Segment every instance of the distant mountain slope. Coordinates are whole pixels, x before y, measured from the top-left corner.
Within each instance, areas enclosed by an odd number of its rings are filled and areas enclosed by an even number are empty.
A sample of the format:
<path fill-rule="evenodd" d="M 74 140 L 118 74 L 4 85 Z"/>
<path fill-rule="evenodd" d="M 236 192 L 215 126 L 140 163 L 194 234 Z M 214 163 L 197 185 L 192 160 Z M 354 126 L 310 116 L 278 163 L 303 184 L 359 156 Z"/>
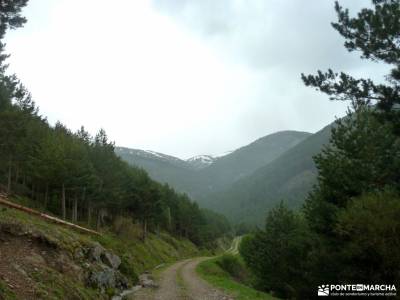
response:
<path fill-rule="evenodd" d="M 276 158 L 287 150 L 309 137 L 311 133 L 292 131 L 281 131 L 259 139 L 252 143 L 228 154 L 224 156 L 215 157 L 208 155 L 202 155 L 189 159 L 185 161 L 175 157 L 155 152 L 118 147 L 115 150 L 118 155 L 129 163 L 141 167 L 147 171 L 153 179 L 164 183 L 165 182 L 169 184 L 179 191 L 187 193 L 200 203 L 200 204 L 207 199 L 209 194 L 224 189 L 239 179 L 249 175 L 258 168 L 263 166 Z"/>
<path fill-rule="evenodd" d="M 276 159 L 255 171 L 254 173 L 236 182 L 229 188 L 209 196 L 208 200 L 205 205 L 223 213 L 236 222 L 245 221 L 255 223 L 262 224 L 266 215 L 266 211 L 283 199 L 290 207 L 297 207 L 301 204 L 315 182 L 316 176 L 316 169 L 312 157 L 319 152 L 324 144 L 328 145 L 332 126 L 331 124 L 315 134 L 310 136 L 306 139 L 284 153 Z"/>
<path fill-rule="evenodd" d="M 133 162 L 141 160 L 148 161 L 148 160 L 169 163 L 169 164 L 181 167 L 190 167 L 185 161 L 173 156 L 168 155 L 149 150 L 145 150 L 133 149 L 122 147 L 116 147 L 116 153 L 124 159 L 129 161 L 133 159 L 132 163 Z"/>
<path fill-rule="evenodd" d="M 238 180 L 251 174 L 257 169 L 269 163 L 286 151 L 299 143 L 311 135 L 311 133 L 294 131 L 281 131 L 261 138 L 244 147 L 240 148 L 225 156 L 221 157 L 214 161 L 210 166 L 199 171 L 199 179 L 203 186 L 207 186 L 207 190 L 203 191 L 203 195 L 198 195 L 199 199 L 208 197 L 208 193 L 218 191 L 224 188 Z"/>
<path fill-rule="evenodd" d="M 184 160 L 171 156 L 151 151 L 147 151 L 135 149 L 131 149 L 122 147 L 115 147 L 115 153 L 130 164 L 140 167 L 146 170 L 153 179 L 163 183 L 167 183 L 179 191 L 191 194 L 192 193 L 191 188 L 194 185 L 195 181 L 196 168 Z"/>

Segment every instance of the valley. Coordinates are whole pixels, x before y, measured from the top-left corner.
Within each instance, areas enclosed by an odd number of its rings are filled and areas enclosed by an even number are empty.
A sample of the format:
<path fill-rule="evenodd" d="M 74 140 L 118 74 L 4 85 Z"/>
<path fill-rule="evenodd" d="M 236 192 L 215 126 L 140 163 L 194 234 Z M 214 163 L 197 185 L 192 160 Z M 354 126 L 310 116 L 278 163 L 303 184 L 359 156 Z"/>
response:
<path fill-rule="evenodd" d="M 315 182 L 316 176 L 316 170 L 312 158 L 316 154 L 329 142 L 331 124 L 316 133 L 312 134 L 304 132 L 290 131 L 279 132 L 265 136 L 250 144 L 219 157 L 205 156 L 198 156 L 197 159 L 182 160 L 178 158 L 150 151 L 137 150 L 119 147 L 115 149 L 117 155 L 130 164 L 145 169 L 153 179 L 168 184 L 178 191 L 187 193 L 202 206 L 224 214 L 235 223 L 263 224 L 266 212 L 283 199 L 292 208 L 299 207 Z"/>
<path fill-rule="evenodd" d="M 399 298 L 400 277 L 400 0 L 343 1 L 200 1 L 188 0 L 108 1 L 103 0 L 67 1 L 1 0 L 0 5 L 0 300 L 244 300 L 315 299 L 320 296 Z"/>

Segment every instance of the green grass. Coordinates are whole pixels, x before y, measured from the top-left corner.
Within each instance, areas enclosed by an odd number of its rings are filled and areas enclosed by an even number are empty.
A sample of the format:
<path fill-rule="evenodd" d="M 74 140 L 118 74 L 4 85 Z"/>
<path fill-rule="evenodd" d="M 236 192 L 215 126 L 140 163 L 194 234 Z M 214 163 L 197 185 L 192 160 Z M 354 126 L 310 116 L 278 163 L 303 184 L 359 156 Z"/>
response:
<path fill-rule="evenodd" d="M 165 233 L 160 233 L 160 235 L 151 234 L 150 233 L 144 244 L 140 239 L 133 238 L 129 239 L 121 238 L 110 232 L 109 232 L 101 237 L 95 237 L 103 246 L 114 251 L 118 255 L 124 258 L 124 262 L 131 264 L 137 274 L 143 273 L 145 271 L 150 270 L 161 264 L 174 262 L 181 259 L 195 256 L 199 253 L 197 248 L 192 243 L 187 240 L 173 238 Z"/>
<path fill-rule="evenodd" d="M 175 261 L 190 257 L 197 256 L 201 253 L 194 244 L 185 239 L 179 239 L 162 232 L 158 235 L 150 233 L 144 243 L 138 235 L 131 232 L 120 235 L 113 233 L 111 229 L 103 229 L 100 236 L 81 233 L 70 228 L 52 223 L 21 211 L 0 206 L 0 226 L 16 232 L 17 236 L 21 231 L 29 235 L 41 236 L 47 242 L 53 245 L 57 249 L 67 253 L 71 257 L 75 257 L 77 252 L 81 251 L 85 252 L 97 242 L 107 249 L 120 256 L 122 262 L 119 270 L 130 280 L 131 284 L 136 283 L 139 274 L 152 269 L 161 264 L 167 266 Z M 99 291 L 89 288 L 75 278 L 69 278 L 52 269 L 47 270 L 40 270 L 35 274 L 31 274 L 31 278 L 35 281 L 35 288 L 43 299 L 65 299 L 65 295 L 73 296 L 77 299 L 101 299 L 97 296 Z M 0 282 L 0 299 L 13 299 L 12 293 L 4 282 Z M 77 260 L 78 264 L 85 263 L 85 257 Z M 17 202 L 24 202 L 20 197 Z M 161 271 L 157 268 L 156 272 Z"/>
<path fill-rule="evenodd" d="M 265 300 L 278 299 L 268 294 L 258 291 L 236 281 L 225 271 L 220 268 L 217 263 L 218 257 L 201 262 L 198 266 L 196 270 L 199 275 L 208 282 L 214 286 L 233 296 L 237 300 Z"/>
<path fill-rule="evenodd" d="M 0 300 L 7 299 L 12 300 L 17 299 L 14 293 L 8 288 L 6 283 L 0 279 Z"/>
<path fill-rule="evenodd" d="M 80 299 L 84 300 L 97 299 L 101 299 L 98 291 L 89 287 L 87 287 L 81 282 L 75 280 L 50 268 L 46 268 L 44 269 L 39 269 L 31 274 L 31 278 L 32 278 L 37 282 L 36 287 L 36 296 L 40 299 Z"/>
<path fill-rule="evenodd" d="M 52 242 L 60 248 L 72 254 L 82 247 L 89 247 L 95 242 L 99 242 L 102 246 L 120 256 L 126 269 L 134 270 L 136 274 L 152 269 L 158 265 L 165 263 L 174 262 L 178 260 L 199 255 L 201 253 L 196 246 L 186 239 L 180 239 L 173 237 L 166 233 L 162 232 L 158 235 L 150 233 L 144 243 L 136 234 L 128 235 L 118 235 L 107 229 L 104 229 L 99 236 L 84 234 L 72 229 L 46 221 L 42 219 L 14 209 L 4 208 L 0 205 L 0 224 L 14 224 L 25 227 L 27 231 L 37 231 L 44 235 L 46 239 Z M 19 198 L 17 202 L 21 203 L 23 198 Z"/>

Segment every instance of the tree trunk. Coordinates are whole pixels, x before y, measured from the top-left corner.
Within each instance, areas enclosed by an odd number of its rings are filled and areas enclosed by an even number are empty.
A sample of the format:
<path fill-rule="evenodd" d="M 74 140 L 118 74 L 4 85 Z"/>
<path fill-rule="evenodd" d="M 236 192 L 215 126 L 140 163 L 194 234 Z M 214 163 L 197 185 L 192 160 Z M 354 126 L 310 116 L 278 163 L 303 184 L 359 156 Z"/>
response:
<path fill-rule="evenodd" d="M 78 202 L 77 197 L 74 197 L 73 202 L 72 220 L 72 221 L 76 223 L 78 218 L 77 213 L 78 215 Z"/>
<path fill-rule="evenodd" d="M 82 204 L 85 200 L 86 194 L 86 187 L 83 188 L 82 199 Z"/>
<path fill-rule="evenodd" d="M 96 229 L 99 230 L 101 225 L 101 212 L 99 208 L 97 215 Z"/>
<path fill-rule="evenodd" d="M 145 241 L 147 236 L 147 219 L 144 219 L 143 222 L 142 236 L 142 240 Z"/>
<path fill-rule="evenodd" d="M 97 218 L 96 225 L 96 229 L 99 230 L 101 225 L 101 209 L 98 209 L 97 212 Z M 99 190 L 99 194 L 103 193 L 102 192 L 103 182 L 100 182 Z"/>
<path fill-rule="evenodd" d="M 62 216 L 65 221 L 66 218 L 66 205 L 65 190 L 65 186 L 63 182 L 62 187 L 62 197 L 61 201 L 62 207 Z"/>
<path fill-rule="evenodd" d="M 9 160 L 8 177 L 7 192 L 8 194 L 11 193 L 11 187 L 12 179 L 11 181 L 12 173 L 12 156 L 10 156 Z"/>
<path fill-rule="evenodd" d="M 71 222 L 74 223 L 75 221 L 75 209 L 74 211 L 75 201 L 77 199 L 73 198 L 72 200 L 71 207 Z"/>
<path fill-rule="evenodd" d="M 167 207 L 167 222 L 168 230 L 171 231 L 172 227 L 172 220 L 170 207 Z"/>
<path fill-rule="evenodd" d="M 0 196 L 0 202 L 1 204 L 11 208 L 19 210 L 44 219 L 54 223 L 59 224 L 73 228 L 87 233 L 91 233 L 93 234 L 100 235 L 98 232 L 67 222 L 53 216 L 48 215 L 36 210 L 11 202 Z"/>
<path fill-rule="evenodd" d="M 35 186 L 32 182 L 31 195 L 31 199 L 34 200 L 36 199 L 34 199 L 35 195 Z"/>
<path fill-rule="evenodd" d="M 91 201 L 88 202 L 87 218 L 87 223 L 89 227 L 91 223 L 92 212 Z"/>
<path fill-rule="evenodd" d="M 44 204 L 44 209 L 48 208 L 47 207 L 48 199 L 49 186 L 47 182 L 46 185 L 45 191 Z"/>
<path fill-rule="evenodd" d="M 19 176 L 19 166 L 20 165 L 16 164 L 16 168 L 15 179 L 15 183 L 18 184 Z"/>
<path fill-rule="evenodd" d="M 81 203 L 82 203 L 81 208 L 81 212 L 82 210 L 82 206 L 84 205 L 86 196 L 86 187 L 83 188 Z M 78 219 L 78 216 L 77 217 Z"/>

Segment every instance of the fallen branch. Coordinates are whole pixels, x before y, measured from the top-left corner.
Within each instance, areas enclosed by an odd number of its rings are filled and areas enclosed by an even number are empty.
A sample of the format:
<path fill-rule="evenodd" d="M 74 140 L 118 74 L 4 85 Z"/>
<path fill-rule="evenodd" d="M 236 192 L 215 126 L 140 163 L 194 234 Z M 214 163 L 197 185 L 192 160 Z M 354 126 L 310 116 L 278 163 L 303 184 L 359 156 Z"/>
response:
<path fill-rule="evenodd" d="M 46 220 L 62 225 L 87 233 L 98 235 L 100 235 L 100 233 L 96 231 L 77 225 L 60 219 L 40 212 L 24 206 L 6 200 L 6 195 L 0 193 L 0 204 L 4 205 L 8 207 L 23 211 L 32 215 L 35 215 L 40 217 Z"/>

